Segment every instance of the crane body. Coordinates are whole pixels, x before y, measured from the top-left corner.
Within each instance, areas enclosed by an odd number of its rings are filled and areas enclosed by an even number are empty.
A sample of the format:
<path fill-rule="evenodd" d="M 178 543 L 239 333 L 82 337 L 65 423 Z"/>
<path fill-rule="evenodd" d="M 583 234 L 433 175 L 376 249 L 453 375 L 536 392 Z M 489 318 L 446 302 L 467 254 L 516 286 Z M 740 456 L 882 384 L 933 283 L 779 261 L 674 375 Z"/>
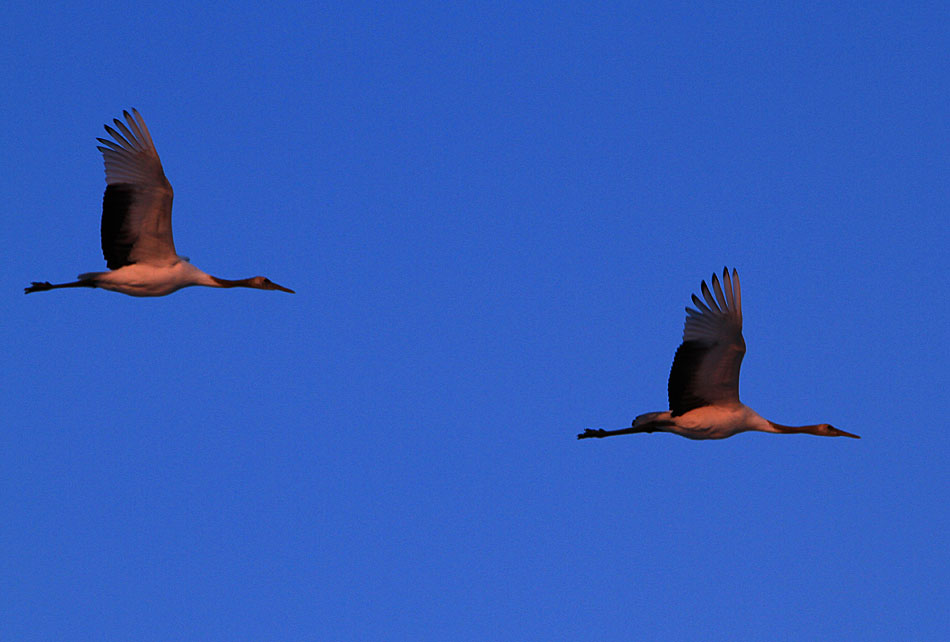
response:
<path fill-rule="evenodd" d="M 170 294 L 184 287 L 199 286 L 223 288 L 244 287 L 293 293 L 291 289 L 279 285 L 262 276 L 233 280 L 223 279 L 207 274 L 176 253 L 172 233 L 171 217 L 173 193 L 146 125 L 138 111 L 123 112 L 125 122 L 114 119 L 115 128 L 105 125 L 113 140 L 98 138 L 105 165 L 107 187 L 104 194 L 101 224 L 102 251 L 109 271 L 79 274 L 77 281 L 59 284 L 35 282 L 25 289 L 25 293 L 76 287 L 100 288 L 138 297 L 155 297 Z"/>
<path fill-rule="evenodd" d="M 769 421 L 739 401 L 739 371 L 746 348 L 742 332 L 741 291 L 737 272 L 723 269 L 722 284 L 714 273 L 711 280 L 712 291 L 704 280 L 701 285 L 702 298 L 692 295 L 693 308 L 686 307 L 687 317 L 684 327 L 683 340 L 675 355 L 668 382 L 670 410 L 642 414 L 636 417 L 630 427 L 617 430 L 589 429 L 578 435 L 578 439 L 595 438 L 635 433 L 670 432 L 695 440 L 727 438 L 740 432 L 753 431 L 776 433 L 804 433 L 825 436 L 860 437 L 826 424 L 787 426 Z"/>

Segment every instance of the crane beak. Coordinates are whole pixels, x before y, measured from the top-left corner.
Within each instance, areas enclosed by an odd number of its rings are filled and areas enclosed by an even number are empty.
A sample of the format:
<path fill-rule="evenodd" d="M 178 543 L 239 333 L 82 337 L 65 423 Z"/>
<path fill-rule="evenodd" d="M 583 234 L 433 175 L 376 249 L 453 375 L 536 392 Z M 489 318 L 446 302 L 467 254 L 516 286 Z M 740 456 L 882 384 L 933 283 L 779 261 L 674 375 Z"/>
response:
<path fill-rule="evenodd" d="M 860 436 L 829 426 L 829 436 L 841 436 L 853 438 L 860 439 Z"/>
<path fill-rule="evenodd" d="M 295 293 L 295 291 L 289 288 L 287 288 L 272 282 L 273 283 L 271 283 L 274 289 L 293 294 Z"/>

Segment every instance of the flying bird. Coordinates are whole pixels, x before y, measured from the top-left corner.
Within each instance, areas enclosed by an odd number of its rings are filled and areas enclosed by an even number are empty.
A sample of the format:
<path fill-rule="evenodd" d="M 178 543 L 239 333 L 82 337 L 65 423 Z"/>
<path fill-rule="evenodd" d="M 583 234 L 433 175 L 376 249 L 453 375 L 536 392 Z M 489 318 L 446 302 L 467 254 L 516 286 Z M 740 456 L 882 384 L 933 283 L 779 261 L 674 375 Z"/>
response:
<path fill-rule="evenodd" d="M 172 234 L 171 217 L 173 190 L 165 175 L 152 139 L 141 115 L 134 108 L 131 113 L 124 111 L 125 123 L 115 118 L 116 129 L 104 125 L 113 140 L 98 138 L 104 159 L 107 187 L 104 194 L 101 224 L 101 244 L 108 271 L 79 274 L 77 281 L 59 284 L 36 282 L 24 289 L 26 293 L 73 287 L 101 288 L 139 297 L 165 296 L 187 286 L 202 286 L 223 288 L 244 287 L 266 290 L 295 291 L 277 284 L 262 276 L 231 280 L 214 277 L 204 272 L 176 253 Z"/>
<path fill-rule="evenodd" d="M 774 433 L 806 433 L 823 436 L 860 437 L 824 423 L 804 426 L 787 426 L 768 421 L 740 401 L 738 391 L 740 365 L 746 350 L 742 329 L 741 295 L 738 273 L 723 269 L 722 285 L 715 273 L 711 280 L 713 294 L 704 280 L 701 286 L 703 301 L 693 293 L 692 298 L 695 309 L 688 307 L 682 343 L 676 351 L 668 382 L 669 410 L 642 414 L 635 418 L 631 427 L 617 430 L 589 429 L 577 435 L 578 439 L 603 437 L 633 433 L 669 432 L 693 439 L 723 439 L 743 431 L 758 431 Z"/>

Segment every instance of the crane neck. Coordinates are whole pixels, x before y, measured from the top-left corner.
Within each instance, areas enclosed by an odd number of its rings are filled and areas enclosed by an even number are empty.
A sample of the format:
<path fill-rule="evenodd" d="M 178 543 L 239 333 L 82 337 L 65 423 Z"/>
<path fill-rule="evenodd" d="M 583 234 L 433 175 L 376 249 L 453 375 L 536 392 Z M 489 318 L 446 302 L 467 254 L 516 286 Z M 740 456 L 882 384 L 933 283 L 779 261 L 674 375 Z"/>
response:
<path fill-rule="evenodd" d="M 252 287 L 249 283 L 251 279 L 249 278 L 245 279 L 231 280 L 208 275 L 213 282 L 212 287 L 230 288 L 237 287 Z"/>
<path fill-rule="evenodd" d="M 769 423 L 776 432 L 793 434 L 796 433 L 821 434 L 822 425 L 788 426 L 779 424 L 769 421 Z"/>

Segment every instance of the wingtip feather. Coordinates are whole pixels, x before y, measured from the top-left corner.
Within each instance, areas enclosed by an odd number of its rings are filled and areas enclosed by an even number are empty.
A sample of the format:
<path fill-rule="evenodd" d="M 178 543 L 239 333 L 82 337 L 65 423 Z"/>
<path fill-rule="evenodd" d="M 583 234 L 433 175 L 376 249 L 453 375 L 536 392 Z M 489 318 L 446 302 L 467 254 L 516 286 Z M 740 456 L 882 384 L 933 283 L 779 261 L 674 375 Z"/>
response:
<path fill-rule="evenodd" d="M 701 284 L 701 291 L 706 302 L 711 310 L 720 311 L 710 290 L 705 280 L 703 280 Z"/>
<path fill-rule="evenodd" d="M 720 308 L 725 313 L 729 308 L 727 300 L 724 295 L 723 289 L 717 275 L 713 273 L 712 280 L 713 289 Z"/>

